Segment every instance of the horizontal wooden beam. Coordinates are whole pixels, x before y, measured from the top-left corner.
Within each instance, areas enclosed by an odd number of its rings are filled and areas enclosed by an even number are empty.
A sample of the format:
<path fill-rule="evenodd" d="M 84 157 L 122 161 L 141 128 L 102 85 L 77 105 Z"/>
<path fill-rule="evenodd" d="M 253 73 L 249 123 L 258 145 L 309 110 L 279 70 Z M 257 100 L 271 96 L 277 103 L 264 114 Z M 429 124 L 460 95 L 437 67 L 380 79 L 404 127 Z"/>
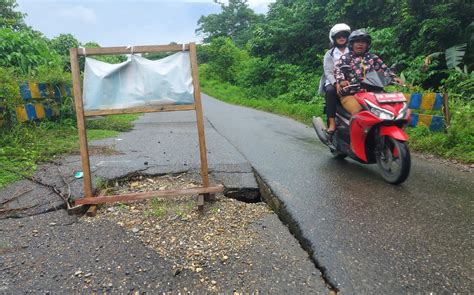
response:
<path fill-rule="evenodd" d="M 159 197 L 170 197 L 184 195 L 204 194 L 211 193 L 218 193 L 224 191 L 224 186 L 220 185 L 213 186 L 205 187 L 200 187 L 185 189 L 178 189 L 158 191 L 145 192 L 128 194 L 108 196 L 104 196 L 92 197 L 80 199 L 75 200 L 75 205 L 95 205 L 105 203 L 109 203 L 129 201 L 148 199 Z"/>
<path fill-rule="evenodd" d="M 189 105 L 166 105 L 148 106 L 128 108 L 121 109 L 101 110 L 95 110 L 85 111 L 84 114 L 86 116 L 98 116 L 103 115 L 122 114 L 142 113 L 157 112 L 181 111 L 195 110 L 195 104 Z"/>
<path fill-rule="evenodd" d="M 177 45 L 148 45 L 142 46 L 124 47 L 126 46 L 118 47 L 110 47 L 88 48 L 78 48 L 78 55 L 84 56 L 97 55 L 109 55 L 120 54 L 143 53 L 166 52 L 175 52 L 183 50 L 183 44 Z M 189 44 L 185 44 L 184 49 L 185 51 L 189 51 Z"/>

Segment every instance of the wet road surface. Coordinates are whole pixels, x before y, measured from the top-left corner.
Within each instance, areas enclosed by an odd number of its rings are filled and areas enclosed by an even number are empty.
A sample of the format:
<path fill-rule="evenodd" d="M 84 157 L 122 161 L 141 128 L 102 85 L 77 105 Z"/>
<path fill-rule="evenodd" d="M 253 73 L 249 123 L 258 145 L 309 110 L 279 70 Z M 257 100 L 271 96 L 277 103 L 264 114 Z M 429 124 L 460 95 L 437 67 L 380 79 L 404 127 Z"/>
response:
<path fill-rule="evenodd" d="M 305 240 L 310 244 L 313 259 L 317 262 L 327 278 L 336 288 L 345 293 L 370 293 L 387 294 L 413 292 L 473 292 L 473 241 L 472 236 L 474 181 L 473 174 L 422 159 L 413 156 L 411 174 L 406 182 L 398 186 L 389 185 L 379 175 L 375 165 L 363 165 L 350 160 L 335 160 L 325 146 L 318 141 L 312 128 L 289 119 L 250 109 L 226 104 L 204 95 L 204 115 L 218 132 L 229 140 L 234 146 L 250 163 L 279 199 L 297 224 Z"/>

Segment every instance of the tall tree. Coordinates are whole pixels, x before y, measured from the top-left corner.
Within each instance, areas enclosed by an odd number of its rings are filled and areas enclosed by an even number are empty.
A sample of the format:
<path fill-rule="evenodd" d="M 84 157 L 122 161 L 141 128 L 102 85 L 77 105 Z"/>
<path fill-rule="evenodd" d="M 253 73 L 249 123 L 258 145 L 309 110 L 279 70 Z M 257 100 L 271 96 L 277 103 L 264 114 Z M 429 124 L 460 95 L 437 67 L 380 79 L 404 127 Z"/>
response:
<path fill-rule="evenodd" d="M 474 14 L 474 5 L 468 1 L 458 0 L 445 1 L 413 0 L 402 0 L 400 4 L 402 5 L 401 13 L 399 14 L 400 18 L 392 23 L 398 33 L 398 39 L 401 45 L 412 55 L 425 55 L 437 51 L 444 50 L 456 44 L 465 43 L 469 37 L 465 35 L 465 29 L 472 21 L 472 17 Z"/>
<path fill-rule="evenodd" d="M 327 33 L 329 28 L 324 19 L 325 11 L 323 1 L 291 0 L 278 0 L 271 5 L 264 22 L 258 25 L 254 31 L 253 37 L 249 42 L 249 47 L 253 55 L 261 56 L 272 55 L 278 60 L 282 62 L 287 62 L 312 67 L 321 63 L 320 59 L 316 59 L 316 54 L 327 48 L 329 42 Z"/>
<path fill-rule="evenodd" d="M 14 10 L 18 7 L 16 0 L 0 0 L 0 28 L 10 28 L 14 30 L 19 30 L 26 27 L 24 20 L 24 16 L 27 15 Z"/>
<path fill-rule="evenodd" d="M 204 42 L 208 43 L 213 39 L 217 37 L 230 37 L 238 46 L 243 47 L 250 38 L 252 33 L 251 28 L 257 23 L 263 19 L 263 16 L 255 13 L 248 5 L 247 0 L 229 0 L 227 6 L 225 3 L 214 0 L 214 2 L 220 4 L 221 8 L 221 12 L 218 14 L 211 14 L 207 16 L 201 16 L 198 22 L 198 27 L 196 33 L 204 36 Z"/>
<path fill-rule="evenodd" d="M 69 49 L 71 48 L 75 48 L 79 47 L 79 41 L 71 34 L 60 34 L 60 35 L 54 38 L 50 41 L 50 48 L 57 52 L 57 53 L 61 55 L 61 57 L 63 65 L 63 69 L 68 72 L 70 72 L 70 56 Z"/>
<path fill-rule="evenodd" d="M 79 46 L 79 41 L 71 34 L 60 34 L 60 35 L 52 39 L 51 38 L 50 45 L 51 49 L 55 50 L 58 53 L 62 55 L 69 56 L 69 49 L 71 48 L 75 48 Z"/>

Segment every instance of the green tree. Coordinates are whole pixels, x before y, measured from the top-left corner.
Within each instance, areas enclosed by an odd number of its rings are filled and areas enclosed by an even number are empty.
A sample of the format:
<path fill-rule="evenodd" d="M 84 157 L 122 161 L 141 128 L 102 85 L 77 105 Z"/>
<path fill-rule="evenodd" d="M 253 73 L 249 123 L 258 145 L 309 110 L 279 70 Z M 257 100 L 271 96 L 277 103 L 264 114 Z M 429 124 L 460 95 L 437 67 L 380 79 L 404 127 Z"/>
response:
<path fill-rule="evenodd" d="M 10 28 L 14 30 L 18 30 L 26 28 L 26 24 L 24 22 L 24 16 L 27 15 L 14 10 L 18 7 L 16 0 L 0 0 L 0 28 Z"/>
<path fill-rule="evenodd" d="M 336 23 L 343 22 L 347 23 L 354 29 L 369 27 L 382 28 L 389 26 L 391 26 L 399 13 L 399 0 L 330 0 L 328 1 L 317 1 L 320 3 L 328 2 L 326 8 L 325 20 L 330 26 Z"/>
<path fill-rule="evenodd" d="M 445 50 L 454 45 L 466 42 L 465 29 L 472 21 L 472 15 L 474 15 L 474 5 L 462 0 L 440 1 L 436 3 L 433 1 L 402 0 L 400 4 L 401 6 L 401 12 L 398 18 L 390 25 L 396 29 L 398 40 L 406 52 L 413 56 L 422 55 L 427 55 L 433 52 Z"/>
<path fill-rule="evenodd" d="M 50 50 L 48 40 L 41 36 L 36 32 L 29 30 L 25 30 L 17 32 L 9 28 L 0 29 L 0 66 L 7 67 L 12 67 L 16 68 L 18 73 L 22 75 L 34 74 L 35 71 L 37 71 L 39 66 L 50 66 L 52 67 L 61 64 L 61 57 L 54 51 Z"/>
<path fill-rule="evenodd" d="M 227 5 L 217 0 L 214 0 L 215 3 L 219 3 L 222 11 L 218 14 L 211 14 L 207 16 L 201 16 L 198 22 L 198 29 L 196 29 L 196 33 L 204 36 L 204 42 L 208 43 L 213 39 L 217 37 L 230 37 L 238 46 L 243 47 L 248 41 L 252 34 L 251 28 L 262 20 L 264 16 L 257 15 L 253 10 L 248 7 L 247 0 L 229 0 Z"/>
<path fill-rule="evenodd" d="M 280 62 L 287 62 L 301 65 L 307 68 L 313 68 L 321 65 L 322 60 L 316 59 L 316 54 L 327 48 L 329 41 L 327 35 L 329 27 L 324 20 L 325 12 L 323 4 L 319 3 L 324 1 L 312 1 L 300 0 L 286 1 L 278 0 L 270 6 L 264 22 L 257 25 L 253 32 L 253 36 L 248 43 L 248 48 L 253 55 L 264 57 L 268 55 L 272 55 Z"/>
<path fill-rule="evenodd" d="M 96 55 L 98 56 L 93 56 L 93 58 L 101 61 L 114 64 L 123 62 L 127 60 L 127 57 L 124 55 Z M 98 43 L 90 41 L 90 42 L 85 43 L 83 46 L 86 48 L 99 48 L 101 47 Z M 81 58 L 80 64 L 81 68 L 83 68 L 82 63 L 83 58 Z"/>
<path fill-rule="evenodd" d="M 60 34 L 60 35 L 54 38 L 50 41 L 50 48 L 57 52 L 61 57 L 62 62 L 64 70 L 70 72 L 70 51 L 69 53 L 70 48 L 75 48 L 79 47 L 79 41 L 71 34 Z"/>
<path fill-rule="evenodd" d="M 229 38 L 223 37 L 219 37 L 212 40 L 212 41 L 207 49 L 209 54 L 213 57 L 209 63 L 212 70 L 211 74 L 216 78 L 224 81 L 235 82 L 237 78 L 237 73 L 241 64 L 248 56 L 246 52 L 238 48 Z"/>
<path fill-rule="evenodd" d="M 79 47 L 79 41 L 71 34 L 60 34 L 60 35 L 52 39 L 51 38 L 50 45 L 51 49 L 55 50 L 58 54 L 66 56 L 66 55 L 69 56 L 69 52 L 70 48 L 75 48 Z"/>

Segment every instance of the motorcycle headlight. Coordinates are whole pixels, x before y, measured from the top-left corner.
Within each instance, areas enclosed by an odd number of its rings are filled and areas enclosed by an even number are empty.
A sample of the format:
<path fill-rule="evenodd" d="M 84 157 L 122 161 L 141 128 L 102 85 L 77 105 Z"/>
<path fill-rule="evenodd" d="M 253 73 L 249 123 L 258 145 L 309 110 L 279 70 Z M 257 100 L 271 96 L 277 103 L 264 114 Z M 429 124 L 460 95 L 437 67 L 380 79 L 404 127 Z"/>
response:
<path fill-rule="evenodd" d="M 379 107 L 367 100 L 365 100 L 365 101 L 369 107 L 370 112 L 377 116 L 378 117 L 383 120 L 393 120 L 395 117 L 393 113 L 387 110 L 383 109 Z"/>

